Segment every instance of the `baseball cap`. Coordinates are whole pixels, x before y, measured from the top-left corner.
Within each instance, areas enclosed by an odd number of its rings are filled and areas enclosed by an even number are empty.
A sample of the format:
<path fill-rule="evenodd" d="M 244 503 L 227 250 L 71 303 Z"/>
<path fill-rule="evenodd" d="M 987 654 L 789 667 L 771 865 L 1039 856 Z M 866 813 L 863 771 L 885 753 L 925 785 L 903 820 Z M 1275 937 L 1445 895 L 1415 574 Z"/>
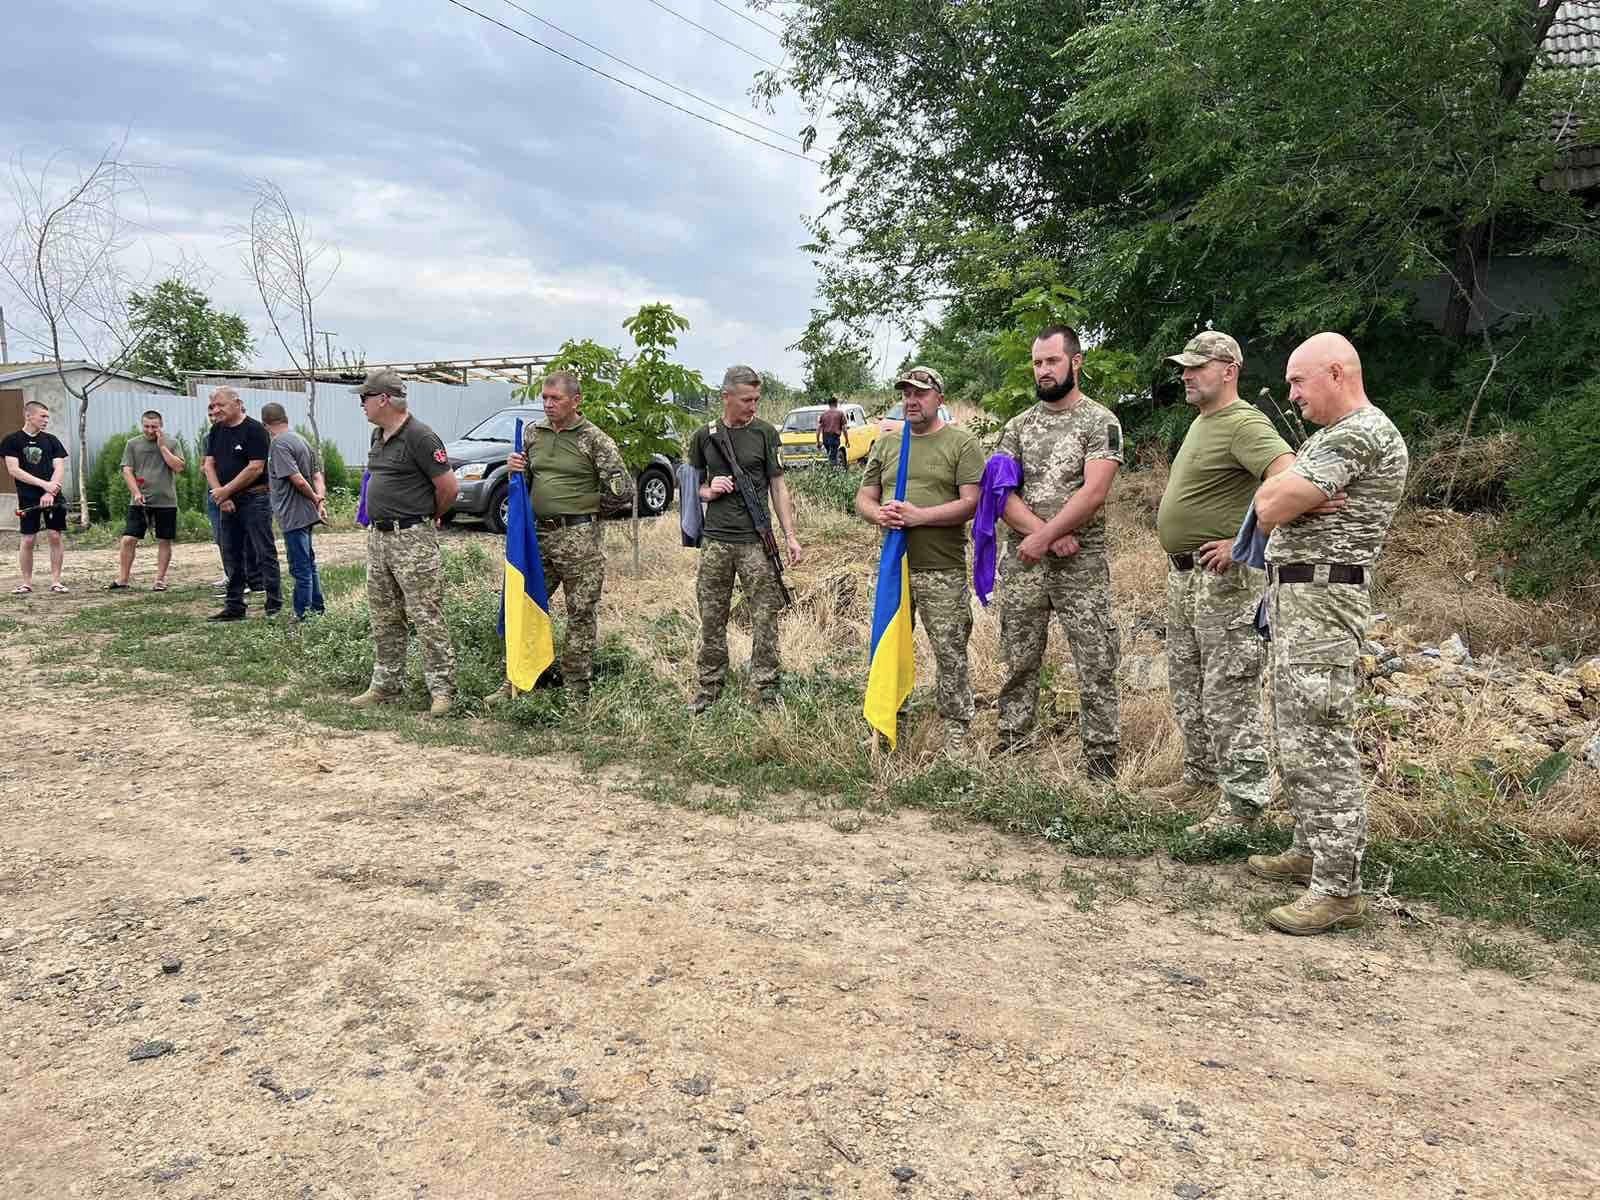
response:
<path fill-rule="evenodd" d="M 906 387 L 911 387 L 921 390 L 934 390 L 942 394 L 944 390 L 944 383 L 941 375 L 931 368 L 923 366 L 915 366 L 898 379 L 894 385 L 897 390 Z"/>
<path fill-rule="evenodd" d="M 1200 366 L 1211 360 L 1234 363 L 1243 366 L 1243 357 L 1239 345 L 1233 337 L 1220 331 L 1204 331 L 1191 338 L 1181 353 L 1168 356 L 1168 360 L 1185 367 Z"/>
<path fill-rule="evenodd" d="M 380 394 L 402 397 L 406 395 L 405 382 L 398 372 L 388 368 L 376 368 L 368 371 L 363 381 L 356 390 L 359 396 L 364 397 Z"/>

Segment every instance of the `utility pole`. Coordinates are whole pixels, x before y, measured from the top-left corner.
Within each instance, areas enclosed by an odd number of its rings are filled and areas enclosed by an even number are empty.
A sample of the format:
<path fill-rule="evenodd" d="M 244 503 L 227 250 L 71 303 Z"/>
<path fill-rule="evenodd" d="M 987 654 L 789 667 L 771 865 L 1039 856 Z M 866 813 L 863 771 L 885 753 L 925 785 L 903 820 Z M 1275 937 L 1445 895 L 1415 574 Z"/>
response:
<path fill-rule="evenodd" d="M 325 347 L 325 355 L 324 362 L 330 370 L 332 366 L 331 341 L 331 336 L 337 336 L 337 334 L 325 330 L 320 332 L 324 339 Z"/>
<path fill-rule="evenodd" d="M 3 306 L 0 306 L 0 363 L 4 363 L 9 361 L 9 356 Z"/>

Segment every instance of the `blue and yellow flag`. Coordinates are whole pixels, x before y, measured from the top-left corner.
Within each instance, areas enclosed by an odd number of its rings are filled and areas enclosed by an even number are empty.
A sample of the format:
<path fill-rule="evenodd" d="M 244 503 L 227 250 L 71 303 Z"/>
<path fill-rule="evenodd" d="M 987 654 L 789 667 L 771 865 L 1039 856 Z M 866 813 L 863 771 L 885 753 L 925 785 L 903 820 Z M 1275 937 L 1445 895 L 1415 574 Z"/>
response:
<path fill-rule="evenodd" d="M 909 572 L 905 559 L 907 530 L 890 529 L 883 540 L 878 571 L 869 655 L 869 671 L 863 710 L 867 722 L 886 736 L 892 749 L 897 741 L 897 713 L 912 691 L 915 678 Z M 902 428 L 897 477 L 893 500 L 904 501 L 911 439 L 908 428 Z"/>
<path fill-rule="evenodd" d="M 505 643 L 506 676 L 516 690 L 530 691 L 541 674 L 554 660 L 553 629 L 549 613 L 549 597 L 524 472 L 514 473 L 510 479 L 507 511 L 502 626 Z M 514 449 L 523 451 L 523 421 L 515 421 Z"/>

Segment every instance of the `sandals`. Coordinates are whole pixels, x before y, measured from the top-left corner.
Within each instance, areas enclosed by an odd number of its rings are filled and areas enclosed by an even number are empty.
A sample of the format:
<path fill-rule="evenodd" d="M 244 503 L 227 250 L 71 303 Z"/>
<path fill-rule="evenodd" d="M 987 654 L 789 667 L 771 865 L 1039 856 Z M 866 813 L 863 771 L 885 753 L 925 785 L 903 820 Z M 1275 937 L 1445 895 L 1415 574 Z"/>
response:
<path fill-rule="evenodd" d="M 19 585 L 12 590 L 12 595 L 22 595 L 31 594 L 33 590 L 31 584 L 24 583 Z"/>
<path fill-rule="evenodd" d="M 69 590 L 64 584 L 58 583 L 52 583 L 50 591 L 56 594 L 66 594 Z"/>
<path fill-rule="evenodd" d="M 163 592 L 168 590 L 168 583 L 163 579 L 157 579 L 152 584 L 152 591 Z"/>
<path fill-rule="evenodd" d="M 114 581 L 105 586 L 107 591 L 112 591 L 131 590 L 131 584 Z"/>

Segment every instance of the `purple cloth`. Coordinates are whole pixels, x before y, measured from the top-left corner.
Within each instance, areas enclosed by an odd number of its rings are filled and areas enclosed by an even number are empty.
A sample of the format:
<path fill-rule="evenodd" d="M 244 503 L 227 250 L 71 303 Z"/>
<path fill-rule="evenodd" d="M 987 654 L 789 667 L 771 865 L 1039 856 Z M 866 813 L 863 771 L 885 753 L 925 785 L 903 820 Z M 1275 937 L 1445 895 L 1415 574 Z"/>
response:
<path fill-rule="evenodd" d="M 367 497 L 370 480 L 370 469 L 364 472 L 361 484 L 356 519 L 358 526 L 365 527 L 371 524 L 367 509 Z"/>
<path fill-rule="evenodd" d="M 1022 481 L 1022 463 L 1009 455 L 995 454 L 987 462 L 980 484 L 980 499 L 973 523 L 972 536 L 974 546 L 973 579 L 974 590 L 983 605 L 988 605 L 994 589 L 996 569 L 997 545 L 995 526 L 1002 516 L 1009 495 Z"/>

